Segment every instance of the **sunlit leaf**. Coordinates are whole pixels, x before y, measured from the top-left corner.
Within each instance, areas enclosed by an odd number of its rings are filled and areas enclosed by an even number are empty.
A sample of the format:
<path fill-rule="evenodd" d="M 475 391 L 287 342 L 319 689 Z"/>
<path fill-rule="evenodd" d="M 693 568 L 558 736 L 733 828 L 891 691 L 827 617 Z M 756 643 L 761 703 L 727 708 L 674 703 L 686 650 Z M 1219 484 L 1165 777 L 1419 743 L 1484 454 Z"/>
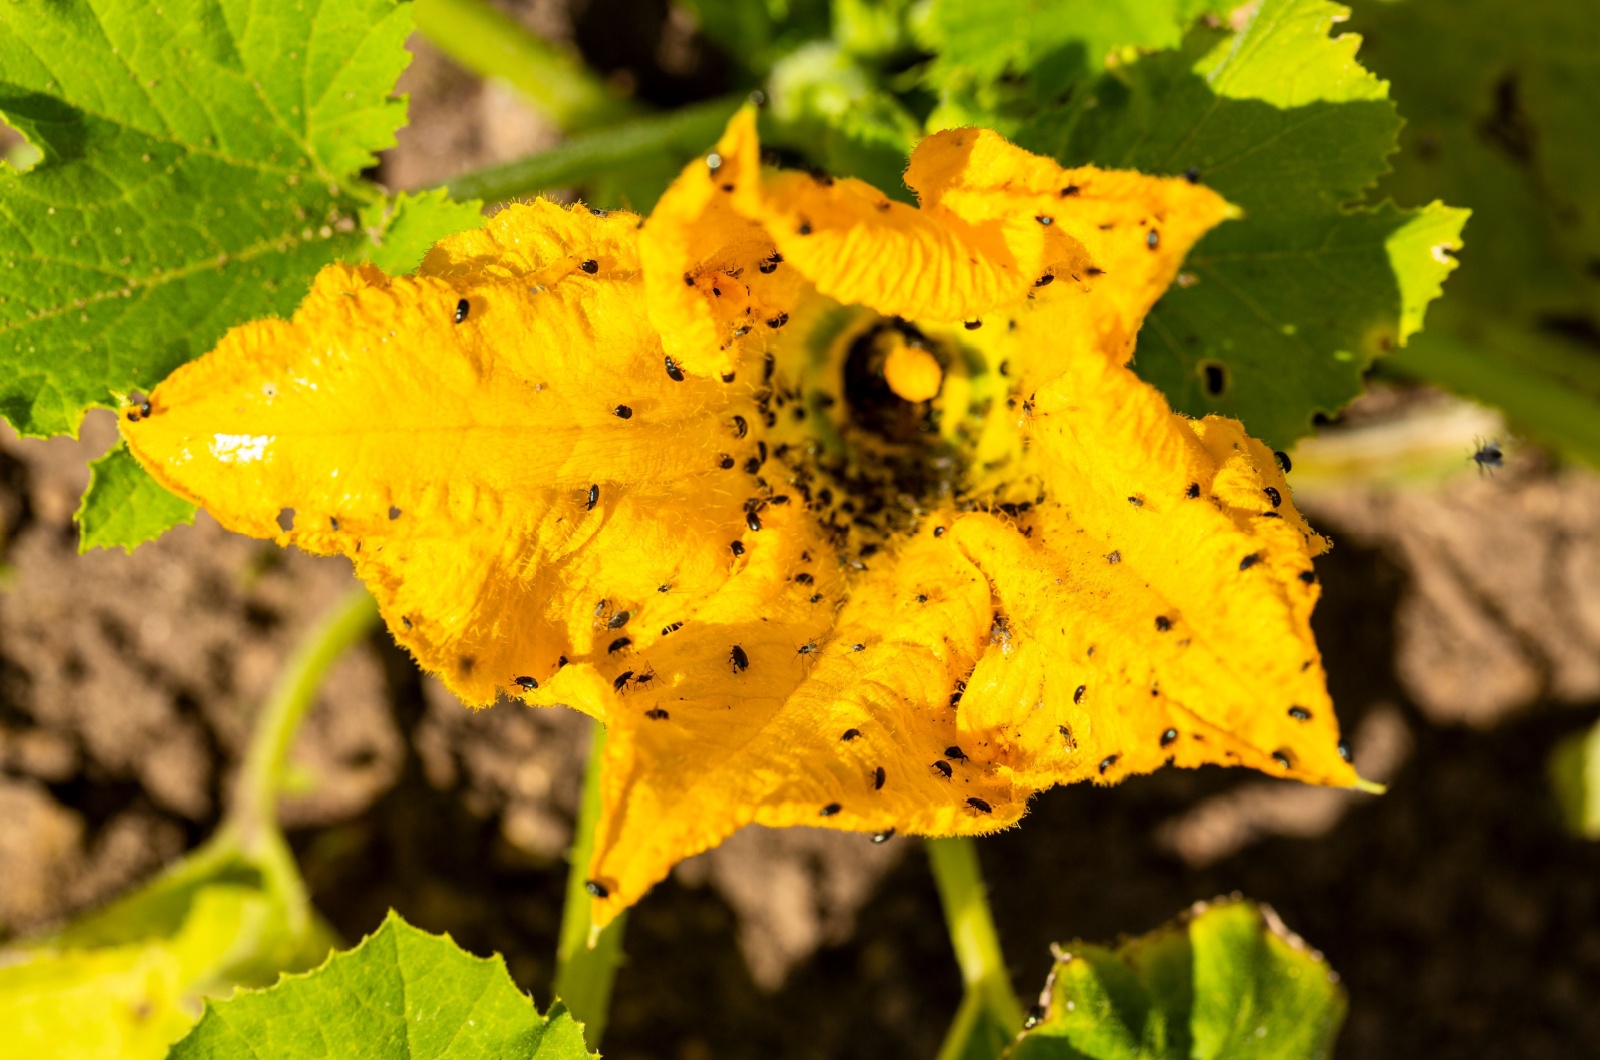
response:
<path fill-rule="evenodd" d="M 1238 899 L 1198 905 L 1183 918 L 1114 947 L 1078 942 L 1056 948 L 1056 959 L 1035 1016 L 1006 1056 L 1011 1060 L 1322 1060 L 1330 1055 L 1347 1007 L 1344 992 L 1321 956 L 1285 929 L 1272 911 Z"/>
<path fill-rule="evenodd" d="M 333 954 L 316 970 L 283 979 L 269 989 L 238 993 L 226 1000 L 208 1002 L 203 1018 L 169 1055 L 175 1060 L 230 1060 L 269 1056 L 279 1060 L 309 1060 L 334 1056 L 351 1060 L 583 1060 L 593 1055 L 584 1047 L 582 1029 L 558 1002 L 544 1017 L 510 979 L 501 957 L 478 958 L 461 950 L 450 938 L 419 931 L 391 912 L 381 927 L 352 950 Z"/>

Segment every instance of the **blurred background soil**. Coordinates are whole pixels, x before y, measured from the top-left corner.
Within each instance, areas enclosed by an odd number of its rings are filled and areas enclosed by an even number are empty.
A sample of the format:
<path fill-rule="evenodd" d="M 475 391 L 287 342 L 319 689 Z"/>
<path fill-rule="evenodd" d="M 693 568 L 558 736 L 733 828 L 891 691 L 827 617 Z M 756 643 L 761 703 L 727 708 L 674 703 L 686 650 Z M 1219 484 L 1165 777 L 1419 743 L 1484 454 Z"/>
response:
<path fill-rule="evenodd" d="M 1493 478 L 1464 473 L 1429 487 L 1306 485 L 1296 498 L 1338 546 L 1316 564 L 1325 590 L 1315 621 L 1336 703 L 1364 774 L 1391 785 L 1383 798 L 1307 788 L 1216 768 L 1135 778 L 1115 788 L 1070 787 L 1041 795 L 1021 827 L 980 843 L 1003 943 L 1025 998 L 1041 987 L 1052 942 L 1148 931 L 1196 900 L 1236 891 L 1274 905 L 1288 926 L 1322 949 L 1351 993 L 1341 1058 L 1600 1056 L 1600 848 L 1563 832 L 1545 773 L 1551 747 L 1600 716 L 1600 478 L 1515 447 L 1509 466 Z M 136 551 L 77 554 L 71 515 L 87 479 L 84 464 L 113 441 L 110 417 L 90 416 L 80 440 L 0 441 L 0 935 L 30 932 L 109 899 L 209 835 L 258 708 L 293 643 L 352 584 L 348 565 L 225 534 L 205 516 Z M 317 905 L 350 941 L 375 928 L 389 907 L 479 953 L 504 952 L 514 978 L 546 1005 L 588 721 L 567 711 L 536 711 L 509 703 L 470 713 L 379 633 L 336 666 L 293 752 L 303 786 L 283 811 Z M 915 840 L 873 846 L 863 835 L 753 829 L 681 867 L 631 914 L 605 1049 L 607 1057 L 932 1057 L 961 989 L 932 882 Z M 547 146 L 558 137 L 507 89 L 477 82 L 422 44 L 405 80 L 414 119 L 377 174 L 394 187 L 412 187 Z M 579 44 L 593 64 L 663 104 L 718 92 L 716 60 L 659 5 L 592 0 L 511 7 L 539 32 Z M 1345 429 L 1417 419 L 1456 407 L 1438 394 L 1382 390 L 1344 416 Z"/>

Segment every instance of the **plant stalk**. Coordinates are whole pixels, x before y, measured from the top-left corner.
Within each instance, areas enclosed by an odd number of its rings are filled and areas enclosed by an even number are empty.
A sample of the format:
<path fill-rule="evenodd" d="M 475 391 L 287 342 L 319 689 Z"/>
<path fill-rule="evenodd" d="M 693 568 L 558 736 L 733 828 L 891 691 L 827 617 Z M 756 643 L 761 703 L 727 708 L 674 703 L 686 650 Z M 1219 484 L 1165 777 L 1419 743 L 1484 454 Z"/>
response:
<path fill-rule="evenodd" d="M 364 587 L 359 586 L 351 590 L 330 612 L 323 616 L 298 645 L 259 716 L 244 761 L 234 783 L 226 824 L 244 854 L 259 855 L 283 841 L 277 828 L 276 802 L 288 753 L 294 737 L 328 669 L 343 653 L 366 636 L 380 618 L 376 603 Z"/>
<path fill-rule="evenodd" d="M 465 68 L 484 77 L 497 77 L 511 84 L 562 130 L 609 124 L 636 112 L 636 108 L 588 69 L 577 56 L 527 31 L 522 25 L 481 0 L 415 0 L 414 11 L 416 26 L 431 42 Z"/>
<path fill-rule="evenodd" d="M 966 1055 L 973 1036 L 996 1038 L 1004 1045 L 1023 1028 L 1023 1009 L 1012 988 L 984 887 L 975 843 L 969 836 L 926 840 L 925 845 L 938 889 L 948 929 L 962 975 L 966 995 L 940 1051 L 940 1060 Z"/>
<path fill-rule="evenodd" d="M 596 132 L 577 135 L 549 150 L 507 163 L 470 171 L 443 184 L 450 195 L 459 201 L 479 200 L 495 202 L 580 183 L 613 171 L 629 169 L 642 161 L 668 154 L 682 155 L 703 150 L 714 144 L 730 117 L 747 98 L 739 95 L 701 103 L 666 114 L 636 118 Z"/>
<path fill-rule="evenodd" d="M 602 804 L 601 778 L 606 736 L 605 727 L 596 721 L 593 725 L 580 811 L 569 856 L 570 867 L 557 952 L 556 996 L 565 1003 L 572 1015 L 584 1025 L 585 1042 L 590 1050 L 598 1050 L 605 1026 L 627 915 L 624 911 L 597 932 L 590 913 L 594 899 L 587 890 L 585 870 L 591 858 Z"/>

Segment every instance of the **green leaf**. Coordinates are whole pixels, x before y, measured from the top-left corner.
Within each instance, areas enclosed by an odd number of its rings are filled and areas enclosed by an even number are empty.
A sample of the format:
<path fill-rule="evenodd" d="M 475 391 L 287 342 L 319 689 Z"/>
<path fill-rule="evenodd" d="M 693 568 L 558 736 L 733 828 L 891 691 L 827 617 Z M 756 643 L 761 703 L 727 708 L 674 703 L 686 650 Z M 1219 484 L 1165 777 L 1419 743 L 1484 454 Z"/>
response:
<path fill-rule="evenodd" d="M 1586 730 L 1566 737 L 1554 747 L 1547 764 L 1548 774 L 1565 826 L 1575 835 L 1588 840 L 1600 839 L 1600 722 Z"/>
<path fill-rule="evenodd" d="M 363 258 L 391 275 L 409 273 L 417 268 L 428 250 L 443 236 L 479 226 L 483 223 L 482 204 L 476 200 L 455 201 L 442 189 L 433 189 L 415 194 L 401 193 L 393 200 L 373 204 L 363 215 L 363 223 L 374 235 L 373 244 L 363 250 Z"/>
<path fill-rule="evenodd" d="M 1203 0 L 932 0 L 918 28 L 921 41 L 936 56 L 927 73 L 928 84 L 947 91 L 965 89 L 982 92 L 1007 79 L 1027 85 L 1026 96 L 1042 103 L 1066 90 L 1076 79 L 1102 70 L 1109 55 L 1127 50 L 1177 47 L 1186 29 L 1203 13 L 1231 5 Z"/>
<path fill-rule="evenodd" d="M 557 1002 L 543 1018 L 510 978 L 501 958 L 481 959 L 464 952 L 447 937 L 419 931 L 391 912 L 379 929 L 352 950 L 334 954 L 319 968 L 303 975 L 289 976 L 267 990 L 240 993 L 225 1001 L 210 1001 L 197 1027 L 171 1050 L 172 1060 L 227 1060 L 268 1055 L 281 1060 L 335 1056 L 352 1060 L 422 1060 L 426 1058 L 539 1058 L 543 1060 L 578 1060 L 590 1056 L 583 1043 L 581 1026 Z"/>
<path fill-rule="evenodd" d="M 203 847 L 142 888 L 45 939 L 18 944 L 0 954 L 0 1022 L 9 1051 L 40 1060 L 135 1060 L 160 1058 L 194 1023 L 202 996 L 232 989 L 235 983 L 266 984 L 281 971 L 310 968 L 329 951 L 331 936 L 307 910 L 286 847 L 272 845 L 262 859 L 246 858 L 226 836 Z"/>
<path fill-rule="evenodd" d="M 1593 189 L 1600 185 L 1600 9 L 1554 0 L 1411 0 L 1357 5 L 1352 24 L 1368 37 L 1363 56 L 1391 81 L 1408 118 L 1393 171 L 1378 188 L 1404 202 L 1440 195 L 1473 208 L 1472 245 L 1445 298 L 1430 316 L 1428 348 L 1405 352 L 1391 366 L 1505 408 L 1523 432 L 1600 465 L 1594 425 L 1600 417 L 1600 284 L 1595 281 L 1595 262 L 1600 261 L 1600 211 L 1595 210 Z"/>
<path fill-rule="evenodd" d="M 764 139 L 772 145 L 799 149 L 832 175 L 861 178 L 901 201 L 914 201 L 902 178 L 909 154 L 922 132 L 921 126 L 893 95 L 878 85 L 872 72 L 835 44 L 817 41 L 797 49 L 776 64 L 767 83 L 771 106 L 764 122 Z"/>
<path fill-rule="evenodd" d="M 1359 38 L 1328 34 L 1345 9 L 1324 0 L 1265 0 L 1237 34 L 1199 28 L 1180 47 L 1122 63 L 1076 93 L 1068 106 L 1043 109 L 1014 132 L 1020 144 L 1073 165 L 1090 163 L 1200 179 L 1246 210 L 1244 219 L 1218 227 L 1191 253 L 1179 282 L 1149 317 L 1137 351 L 1136 368 L 1187 414 L 1219 412 L 1242 419 L 1254 434 L 1283 449 L 1309 431 L 1316 413 L 1333 413 L 1358 394 L 1371 360 L 1410 337 L 1450 268 L 1466 213 L 1437 204 L 1418 210 L 1351 206 L 1384 171 L 1401 123 L 1384 84 L 1354 61 Z"/>
<path fill-rule="evenodd" d="M 130 454 L 124 444 L 120 443 L 105 455 L 90 463 L 91 479 L 73 519 L 81 527 L 79 553 L 95 548 L 119 547 L 131 552 L 137 545 L 154 538 L 173 526 L 192 523 L 197 506 L 171 493 L 157 483 Z"/>
<path fill-rule="evenodd" d="M 1114 948 L 1080 942 L 1059 949 L 1042 1001 L 1043 1008 L 1007 1055 L 1013 1060 L 1254 1060 L 1310 1060 L 1330 1056 L 1346 1009 L 1345 995 L 1322 958 L 1285 930 L 1271 910 L 1235 899 L 1200 905 L 1179 920 Z"/>
<path fill-rule="evenodd" d="M 177 0 L 132 12 L 113 0 L 24 1 L 0 8 L 0 113 L 41 155 L 26 173 L 0 167 L 0 414 L 25 435 L 73 433 L 86 410 L 153 385 L 177 366 L 210 348 L 229 326 L 260 316 L 290 313 L 318 269 L 334 259 L 397 262 L 462 224 L 467 209 L 435 197 L 402 198 L 388 209 L 378 188 L 358 178 L 404 119 L 404 101 L 388 95 L 410 56 L 402 46 L 410 27 L 409 5 L 395 0 L 331 0 L 315 5 L 254 5 L 242 0 Z M 153 535 L 166 527 L 149 512 L 188 513 L 125 479 L 146 514 L 137 524 L 99 525 L 102 513 L 121 518 L 124 508 L 86 503 L 81 520 L 86 543 L 137 544 L 133 529 Z"/>

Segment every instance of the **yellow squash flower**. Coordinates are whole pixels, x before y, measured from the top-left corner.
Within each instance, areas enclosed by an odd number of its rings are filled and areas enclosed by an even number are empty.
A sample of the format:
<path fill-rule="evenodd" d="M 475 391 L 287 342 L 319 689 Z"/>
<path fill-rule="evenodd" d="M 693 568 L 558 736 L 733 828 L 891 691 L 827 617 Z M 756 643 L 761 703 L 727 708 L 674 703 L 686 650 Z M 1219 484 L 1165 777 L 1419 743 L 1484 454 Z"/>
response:
<path fill-rule="evenodd" d="M 905 177 L 921 208 L 894 203 L 866 183 L 762 169 L 752 114 L 739 114 L 708 157 L 687 167 L 648 219 L 537 200 L 438 244 L 415 276 L 390 278 L 371 267 L 329 266 L 291 321 L 264 320 L 232 330 L 212 353 L 176 372 L 122 421 L 131 449 L 159 480 L 237 531 L 352 559 L 398 640 L 470 705 L 506 695 L 583 710 L 607 725 L 603 815 L 589 872 L 603 924 L 686 858 L 752 823 L 939 835 L 985 833 L 1017 822 L 1034 792 L 1083 778 L 1106 784 L 1168 764 L 1233 763 L 1319 784 L 1353 785 L 1308 622 L 1318 591 L 1310 558 L 1326 547 L 1297 513 L 1273 453 L 1227 418 L 1185 419 L 1126 367 L 1141 322 L 1196 239 L 1232 211 L 1213 191 L 1183 180 L 1059 166 L 979 129 L 939 132 L 918 146 Z"/>

